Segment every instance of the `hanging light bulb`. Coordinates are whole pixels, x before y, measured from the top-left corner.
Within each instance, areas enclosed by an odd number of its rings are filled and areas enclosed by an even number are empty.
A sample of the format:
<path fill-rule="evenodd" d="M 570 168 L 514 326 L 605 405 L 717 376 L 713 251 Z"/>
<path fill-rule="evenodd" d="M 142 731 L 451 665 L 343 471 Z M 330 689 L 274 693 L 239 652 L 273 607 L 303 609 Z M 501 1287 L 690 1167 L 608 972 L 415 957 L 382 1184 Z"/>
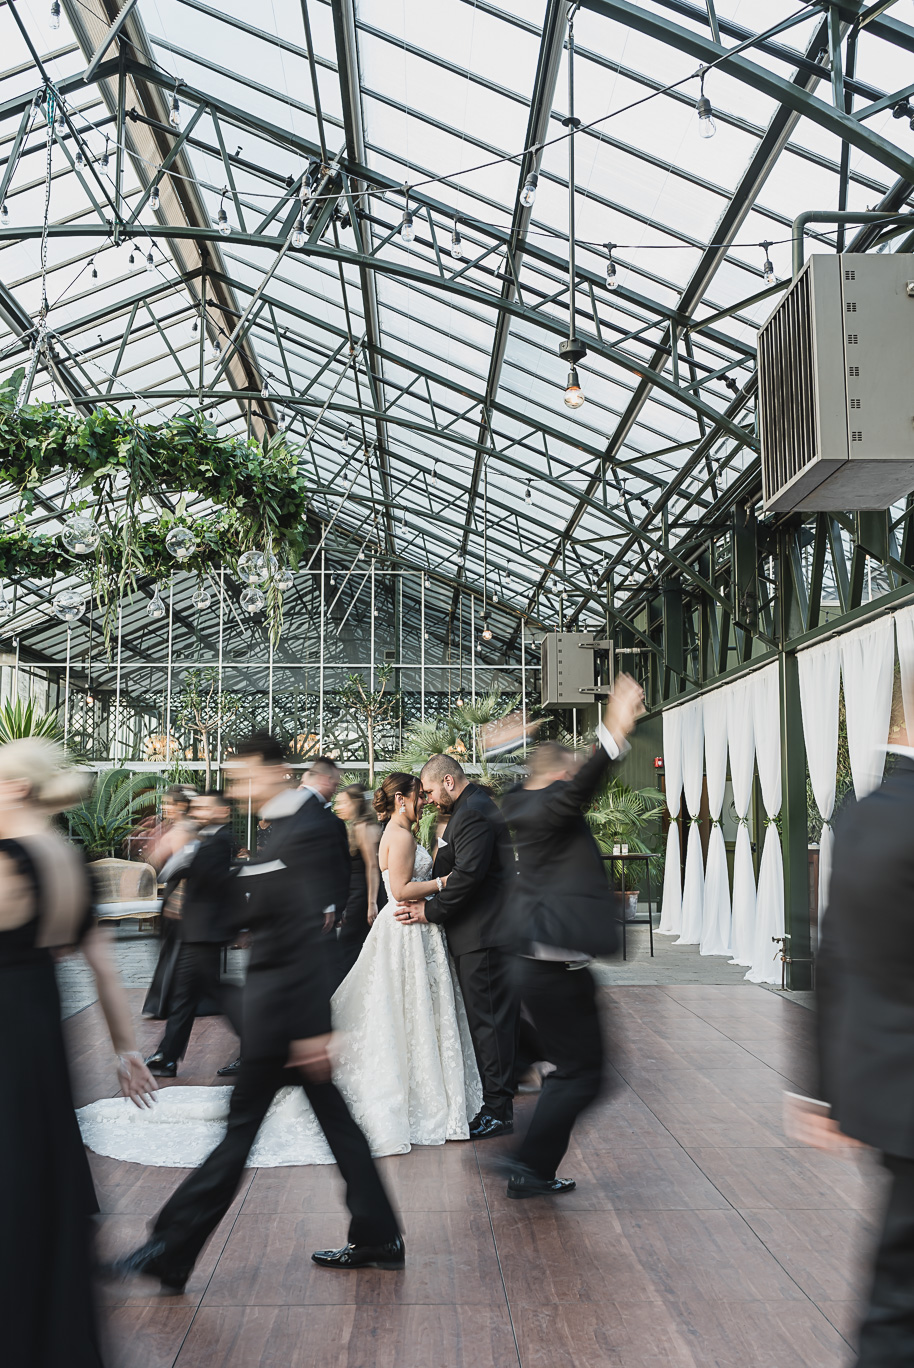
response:
<path fill-rule="evenodd" d="M 199 332 L 199 320 L 195 315 L 191 328 L 191 332 L 195 337 Z"/>
<path fill-rule="evenodd" d="M 100 159 L 100 166 L 102 170 L 107 170 L 109 166 L 108 139 L 106 134 L 106 140 L 105 149 Z"/>
<path fill-rule="evenodd" d="M 250 586 L 243 591 L 240 600 L 241 605 L 245 611 L 252 615 L 260 611 L 264 608 L 266 601 L 265 596 L 259 588 Z"/>
<path fill-rule="evenodd" d="M 135 247 L 131 249 L 128 260 L 129 266 L 135 270 L 138 264 Z"/>
<path fill-rule="evenodd" d="M 569 371 L 567 384 L 564 394 L 564 404 L 571 409 L 579 409 L 585 401 L 584 393 L 580 385 L 576 367 L 572 365 Z"/>
<path fill-rule="evenodd" d="M 150 273 L 154 272 L 155 268 L 155 262 L 152 249 L 150 249 L 146 258 L 146 271 Z"/>
<path fill-rule="evenodd" d="M 431 482 L 436 485 L 438 476 L 438 467 L 436 461 L 433 465 L 431 473 Z"/>
<path fill-rule="evenodd" d="M 538 174 L 535 172 L 530 172 L 527 177 L 520 194 L 520 202 L 525 207 L 532 207 L 535 201 L 538 182 Z"/>
<path fill-rule="evenodd" d="M 161 620 L 166 614 L 167 610 L 166 605 L 157 586 L 153 598 L 149 601 L 146 611 L 149 618 L 153 620 Z"/>
<path fill-rule="evenodd" d="M 217 216 L 217 223 L 218 229 L 221 235 L 226 236 L 230 235 L 231 231 L 231 226 L 229 222 L 227 212 L 222 204 L 220 206 Z"/>
<path fill-rule="evenodd" d="M 290 243 L 293 248 L 299 249 L 305 246 L 306 240 L 303 217 L 299 216 L 295 222 L 290 239 Z"/>
<path fill-rule="evenodd" d="M 155 183 L 150 191 L 148 203 L 151 211 L 156 213 L 160 206 L 160 192 L 158 183 Z"/>
<path fill-rule="evenodd" d="M 482 634 L 482 639 L 485 641 L 492 641 L 493 634 L 486 621 L 484 623 Z"/>
<path fill-rule="evenodd" d="M 54 0 L 50 7 L 49 22 L 49 27 L 53 30 L 58 30 L 60 25 L 61 11 L 59 0 Z"/>
<path fill-rule="evenodd" d="M 532 502 L 532 490 L 531 486 L 532 482 L 528 478 L 525 493 L 525 500 L 528 504 Z"/>
<path fill-rule="evenodd" d="M 81 148 L 78 148 L 75 157 L 75 166 L 82 168 L 85 164 L 85 159 Z"/>
<path fill-rule="evenodd" d="M 55 118 L 55 129 L 60 138 L 65 134 L 67 126 L 65 117 L 62 108 L 58 106 Z"/>
<path fill-rule="evenodd" d="M 209 605 L 211 601 L 211 596 L 205 587 L 203 581 L 201 580 L 192 598 L 192 605 L 199 611 L 206 609 Z"/>
<path fill-rule="evenodd" d="M 6 201 L 4 200 L 0 209 L 0 224 L 4 227 L 8 226 L 9 222 L 9 209 Z"/>
<path fill-rule="evenodd" d="M 608 289 L 614 289 L 618 286 L 617 269 L 616 265 L 612 255 L 614 244 L 608 243 L 605 245 L 609 255 L 608 258 L 606 272 L 606 285 Z"/>
<path fill-rule="evenodd" d="M 466 705 L 462 696 L 458 696 L 456 700 L 456 707 L 462 708 Z"/>
<path fill-rule="evenodd" d="M 464 259 L 464 252 L 458 222 L 455 218 L 451 236 L 451 241 L 450 254 L 452 258 L 459 261 Z"/>
<path fill-rule="evenodd" d="M 2 586 L 0 586 L 0 622 L 8 620 L 13 612 L 13 606 L 11 601 L 6 598 L 5 592 Z"/>
<path fill-rule="evenodd" d="M 264 377 L 261 390 L 261 396 L 265 401 L 269 396 L 269 384 L 268 377 Z"/>
<path fill-rule="evenodd" d="M 696 106 L 699 122 L 698 128 L 699 136 L 705 139 L 713 137 L 716 132 L 716 125 L 713 118 L 713 110 L 709 99 L 704 94 L 704 74 L 701 75 L 700 97 Z"/>
<path fill-rule="evenodd" d="M 94 281 L 98 279 L 98 272 L 95 263 L 94 256 L 90 263 L 92 268 L 91 271 L 91 277 Z"/>
<path fill-rule="evenodd" d="M 169 122 L 172 128 L 179 130 L 181 126 L 181 121 L 180 106 L 176 90 L 171 101 L 169 115 Z"/>
<path fill-rule="evenodd" d="M 777 284 L 777 277 L 772 263 L 769 256 L 771 242 L 764 242 L 760 244 L 765 252 L 765 259 L 762 267 L 764 278 L 767 284 L 772 285 Z"/>
<path fill-rule="evenodd" d="M 407 207 L 404 213 L 399 230 L 399 235 L 402 242 L 408 245 L 413 243 L 415 239 L 415 230 L 413 216 Z"/>

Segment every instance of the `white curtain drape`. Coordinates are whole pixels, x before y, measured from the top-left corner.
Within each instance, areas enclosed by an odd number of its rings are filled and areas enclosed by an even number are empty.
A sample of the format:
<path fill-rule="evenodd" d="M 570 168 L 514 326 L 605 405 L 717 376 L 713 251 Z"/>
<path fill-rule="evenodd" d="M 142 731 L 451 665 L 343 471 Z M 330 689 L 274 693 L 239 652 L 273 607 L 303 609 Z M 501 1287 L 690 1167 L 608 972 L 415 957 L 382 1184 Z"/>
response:
<path fill-rule="evenodd" d="M 885 760 L 885 745 L 890 721 L 894 674 L 894 651 L 895 629 L 893 619 L 889 616 L 840 637 L 849 755 L 855 793 L 858 801 L 881 783 Z"/>
<path fill-rule="evenodd" d="M 767 821 L 757 889 L 757 906 L 751 967 L 745 977 L 752 982 L 780 983 L 781 968 L 773 938 L 784 936 L 784 893 L 782 853 L 779 832 L 774 820 L 779 813 L 782 799 L 779 690 L 779 665 L 774 663 L 759 670 L 752 678 L 753 714 L 758 772 Z"/>
<path fill-rule="evenodd" d="M 908 737 L 907 745 L 914 745 L 914 607 L 908 607 L 898 611 L 895 615 L 895 623 L 905 720 Z"/>
<path fill-rule="evenodd" d="M 667 807 L 671 820 L 668 828 L 660 924 L 657 929 L 658 934 L 678 936 L 681 932 L 682 916 L 682 882 L 680 832 L 680 821 L 682 786 L 681 742 L 681 708 L 667 708 L 663 713 L 663 753 Z"/>
<path fill-rule="evenodd" d="M 682 901 L 682 923 L 680 937 L 676 944 L 698 944 L 701 938 L 703 911 L 704 875 L 698 818 L 702 796 L 704 765 L 703 726 L 703 700 L 699 697 L 681 707 L 681 748 L 683 788 L 690 820 Z"/>
<path fill-rule="evenodd" d="M 836 789 L 841 649 L 841 639 L 833 639 L 813 648 L 799 652 L 797 656 L 803 727 L 810 781 L 822 823 L 819 845 L 818 904 L 820 924 L 826 908 L 832 863 L 833 836 L 830 824 L 834 809 Z"/>
<path fill-rule="evenodd" d="M 711 691 L 703 699 L 703 724 L 709 813 L 711 822 L 705 870 L 703 909 L 700 949 L 701 955 L 730 955 L 730 895 L 725 843 L 720 821 L 726 782 L 727 758 L 727 687 Z"/>
<path fill-rule="evenodd" d="M 756 888 L 748 821 L 755 765 L 755 734 L 753 710 L 754 680 L 750 678 L 736 682 L 725 690 L 727 697 L 727 730 L 734 805 L 739 823 L 736 836 L 733 866 L 731 937 L 732 963 L 749 967 L 753 962 L 754 938 L 756 911 Z"/>

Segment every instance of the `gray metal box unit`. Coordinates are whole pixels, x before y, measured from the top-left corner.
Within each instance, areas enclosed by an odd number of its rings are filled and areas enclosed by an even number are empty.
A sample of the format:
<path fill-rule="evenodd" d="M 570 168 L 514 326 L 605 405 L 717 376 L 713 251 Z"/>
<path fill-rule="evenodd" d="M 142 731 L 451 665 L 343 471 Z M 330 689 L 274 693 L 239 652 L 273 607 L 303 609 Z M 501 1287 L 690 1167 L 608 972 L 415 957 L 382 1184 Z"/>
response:
<path fill-rule="evenodd" d="M 914 261 L 909 254 L 813 255 L 759 333 L 758 352 L 759 405 L 765 511 L 884 510 L 914 488 Z"/>
<path fill-rule="evenodd" d="M 549 634 L 541 640 L 541 694 L 543 706 L 572 707 L 594 702 L 595 663 L 592 645 L 595 635 L 591 632 L 566 633 L 558 632 Z"/>

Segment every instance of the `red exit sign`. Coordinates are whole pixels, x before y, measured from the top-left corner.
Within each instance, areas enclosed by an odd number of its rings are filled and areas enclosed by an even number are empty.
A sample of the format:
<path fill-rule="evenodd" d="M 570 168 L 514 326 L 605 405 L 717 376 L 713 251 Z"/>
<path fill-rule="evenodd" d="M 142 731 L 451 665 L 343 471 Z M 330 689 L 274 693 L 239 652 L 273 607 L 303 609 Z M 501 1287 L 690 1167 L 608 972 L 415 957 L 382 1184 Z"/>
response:
<path fill-rule="evenodd" d="M 654 769 L 663 769 L 663 756 L 658 756 L 654 758 Z"/>

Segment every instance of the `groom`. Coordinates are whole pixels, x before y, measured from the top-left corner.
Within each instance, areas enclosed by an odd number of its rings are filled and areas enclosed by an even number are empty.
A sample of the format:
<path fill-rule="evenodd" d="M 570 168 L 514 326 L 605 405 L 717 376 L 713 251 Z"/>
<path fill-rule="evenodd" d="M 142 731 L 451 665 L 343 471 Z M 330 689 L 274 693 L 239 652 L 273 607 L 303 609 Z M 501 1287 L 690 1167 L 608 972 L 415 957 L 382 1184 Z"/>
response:
<path fill-rule="evenodd" d="M 470 1125 L 470 1139 L 509 1134 L 513 1129 L 513 1090 L 518 1008 L 510 977 L 509 937 L 504 912 L 507 890 L 514 877 L 514 858 L 507 827 L 493 800 L 467 777 L 459 763 L 449 755 L 433 755 L 420 774 L 422 793 L 450 818 L 444 835 L 439 841 L 432 873 L 439 882 L 439 893 L 428 901 L 398 903 L 395 914 L 401 923 L 430 922 L 444 927 L 463 996 L 483 1089 L 483 1107 Z"/>

